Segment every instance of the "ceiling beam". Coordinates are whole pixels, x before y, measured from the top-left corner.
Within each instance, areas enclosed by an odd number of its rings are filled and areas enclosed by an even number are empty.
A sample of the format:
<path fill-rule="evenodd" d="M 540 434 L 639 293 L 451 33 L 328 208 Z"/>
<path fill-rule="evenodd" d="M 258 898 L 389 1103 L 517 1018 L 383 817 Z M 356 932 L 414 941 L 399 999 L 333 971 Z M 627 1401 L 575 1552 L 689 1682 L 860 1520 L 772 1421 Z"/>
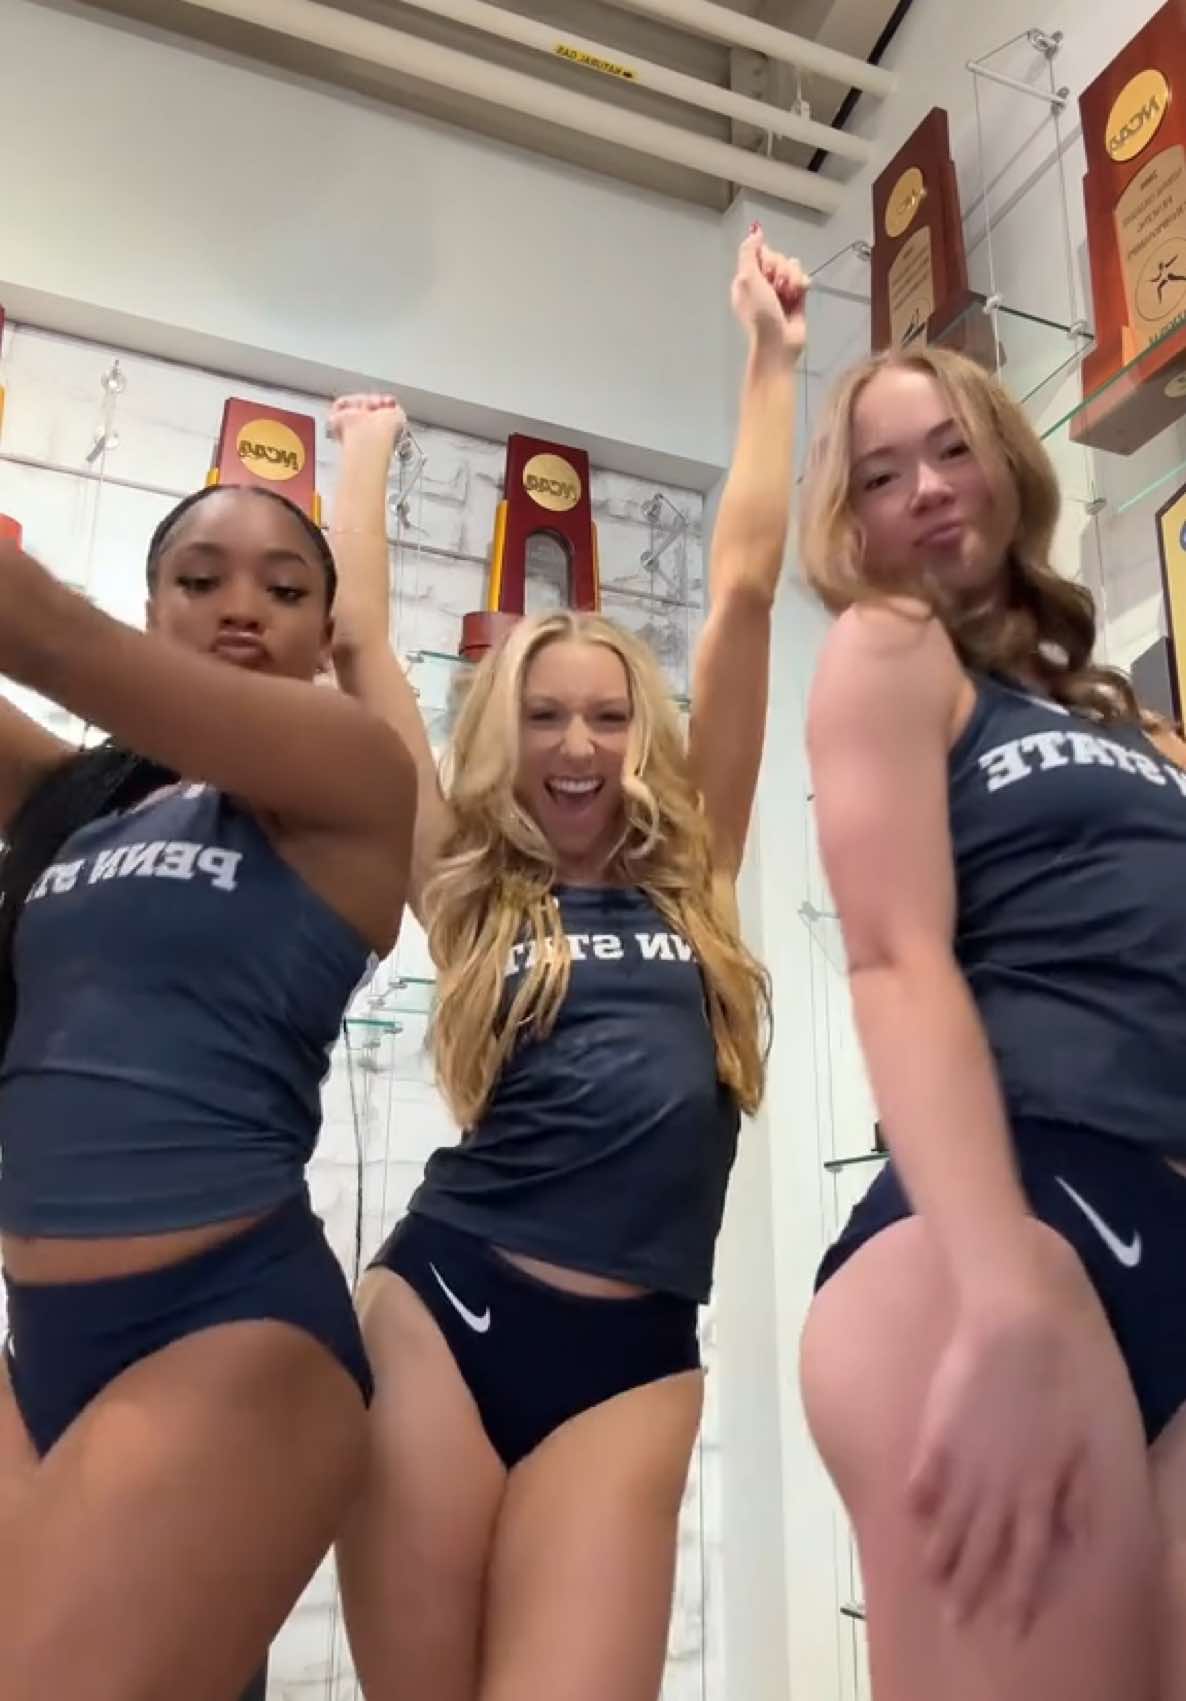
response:
<path fill-rule="evenodd" d="M 500 105 L 675 163 L 784 201 L 828 213 L 837 210 L 842 190 L 825 177 L 580 93 L 402 32 L 310 0 L 181 0 L 187 6 L 246 22 L 329 50 L 393 68 L 473 99 Z"/>

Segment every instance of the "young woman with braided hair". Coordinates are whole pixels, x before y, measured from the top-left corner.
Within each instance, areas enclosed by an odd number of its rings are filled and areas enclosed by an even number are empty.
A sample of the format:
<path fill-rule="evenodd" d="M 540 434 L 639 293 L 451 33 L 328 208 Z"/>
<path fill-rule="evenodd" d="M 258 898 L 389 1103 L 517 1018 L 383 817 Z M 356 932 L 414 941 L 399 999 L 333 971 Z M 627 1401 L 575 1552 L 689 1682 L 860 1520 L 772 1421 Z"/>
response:
<path fill-rule="evenodd" d="M 0 815 L 8 845 L 0 871 L 0 1224 L 10 1329 L 0 1399 L 0 1625 L 3 1701 L 76 1694 L 94 1701 L 231 1701 L 244 1687 L 329 1544 L 359 1479 L 371 1382 L 345 1279 L 309 1206 L 304 1171 L 319 1129 L 319 1089 L 344 1010 L 372 955 L 392 948 L 402 911 L 415 803 L 415 772 L 399 735 L 347 698 L 311 684 L 329 649 L 335 568 L 321 535 L 294 506 L 265 492 L 216 488 L 187 499 L 159 527 L 149 554 L 148 633 L 138 633 L 101 614 L 10 543 L 0 543 L 0 671 L 108 731 L 116 742 L 78 754 L 8 704 L 0 704 Z"/>

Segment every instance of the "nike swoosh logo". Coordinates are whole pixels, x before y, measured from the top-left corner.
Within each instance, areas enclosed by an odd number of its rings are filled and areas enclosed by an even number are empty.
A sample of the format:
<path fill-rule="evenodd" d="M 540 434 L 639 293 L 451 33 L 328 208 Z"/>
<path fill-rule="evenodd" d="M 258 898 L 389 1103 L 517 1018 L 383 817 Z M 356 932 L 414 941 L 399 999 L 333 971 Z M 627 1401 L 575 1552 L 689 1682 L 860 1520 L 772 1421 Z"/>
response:
<path fill-rule="evenodd" d="M 1123 1241 L 1088 1202 L 1060 1176 L 1055 1176 L 1056 1180 L 1083 1213 L 1104 1242 L 1108 1249 L 1122 1266 L 1132 1269 L 1140 1263 L 1142 1252 L 1142 1240 L 1139 1232 L 1134 1233 L 1130 1242 Z"/>
<path fill-rule="evenodd" d="M 492 1320 L 489 1305 L 481 1315 L 470 1310 L 449 1287 L 434 1264 L 430 1263 L 429 1268 L 447 1299 L 469 1327 L 477 1333 L 485 1333 L 490 1329 Z"/>

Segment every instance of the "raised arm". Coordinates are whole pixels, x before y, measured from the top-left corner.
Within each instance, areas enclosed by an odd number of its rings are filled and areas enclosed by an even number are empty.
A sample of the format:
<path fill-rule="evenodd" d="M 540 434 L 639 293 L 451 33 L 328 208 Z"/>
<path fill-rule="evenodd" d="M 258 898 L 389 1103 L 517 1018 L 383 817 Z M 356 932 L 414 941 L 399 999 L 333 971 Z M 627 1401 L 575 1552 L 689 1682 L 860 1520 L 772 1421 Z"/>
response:
<path fill-rule="evenodd" d="M 920 614 L 868 608 L 847 613 L 829 635 L 812 689 L 808 733 L 818 830 L 825 871 L 839 911 L 848 953 L 854 1012 L 883 1126 L 915 1207 L 932 1222 L 957 1284 L 993 1283 L 1024 1253 L 1026 1206 L 1015 1172 L 1005 1114 L 987 1042 L 954 955 L 955 881 L 947 815 L 947 757 L 962 675 L 942 627 Z"/>
<path fill-rule="evenodd" d="M 380 832 L 405 822 L 414 805 L 414 772 L 404 744 L 387 725 L 337 693 L 292 680 L 258 675 L 115 621 L 62 584 L 15 545 L 0 540 L 0 671 L 107 731 L 125 745 L 187 777 L 208 782 L 294 825 Z"/>
<path fill-rule="evenodd" d="M 955 882 L 948 822 L 947 763 L 956 715 L 968 687 L 940 624 L 917 611 L 870 608 L 846 612 L 825 644 L 809 711 L 809 740 L 821 850 L 847 944 L 855 1016 L 888 1148 L 913 1203 L 946 1264 L 955 1319 L 924 1408 L 911 1491 L 929 1570 L 964 1615 L 975 1608 L 987 1587 L 1000 1582 L 1006 1608 L 1020 1627 L 1030 1619 L 1041 1574 L 1060 1537 L 1060 1512 L 1079 1464 L 1085 1423 L 1074 1392 L 1075 1354 L 1065 1349 L 1081 1318 L 1086 1279 L 1070 1248 L 1054 1270 L 1029 1220 L 990 1048 L 954 953 Z"/>
<path fill-rule="evenodd" d="M 790 507 L 796 370 L 805 340 L 804 300 L 807 282 L 797 262 L 786 260 L 767 249 L 757 226 L 741 247 L 732 292 L 732 303 L 749 342 L 734 455 L 717 516 L 710 553 L 708 614 L 694 660 L 689 748 L 692 765 L 713 830 L 718 864 L 727 875 L 735 876 L 743 856 L 765 736 L 773 602 L 785 554 Z"/>
<path fill-rule="evenodd" d="M 404 414 L 393 396 L 359 396 L 340 399 L 331 410 L 330 431 L 341 443 L 342 455 L 330 530 L 339 576 L 335 613 L 334 663 L 340 687 L 395 729 L 406 745 L 416 766 L 418 797 L 409 903 L 421 920 L 420 895 L 434 865 L 449 819 L 441 793 L 437 768 L 417 699 L 390 642 L 390 550 L 386 527 L 387 484 L 392 453 L 405 427 Z"/>

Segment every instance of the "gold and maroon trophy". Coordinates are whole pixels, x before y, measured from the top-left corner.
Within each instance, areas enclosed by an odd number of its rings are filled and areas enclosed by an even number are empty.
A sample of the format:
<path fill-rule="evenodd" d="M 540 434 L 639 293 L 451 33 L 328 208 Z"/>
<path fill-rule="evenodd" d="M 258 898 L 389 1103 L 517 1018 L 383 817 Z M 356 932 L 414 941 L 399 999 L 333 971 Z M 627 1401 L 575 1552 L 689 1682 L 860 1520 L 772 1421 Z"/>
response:
<path fill-rule="evenodd" d="M 317 525 L 321 520 L 320 500 L 315 483 L 316 422 L 312 417 L 233 396 L 226 401 L 212 468 L 207 477 L 207 485 L 253 486 L 280 493 L 306 512 Z"/>
<path fill-rule="evenodd" d="M 515 433 L 508 439 L 504 495 L 497 511 L 486 607 L 463 616 L 459 655 L 474 662 L 499 643 L 525 611 L 527 550 L 531 538 L 543 533 L 561 544 L 567 559 L 567 605 L 575 610 L 596 611 L 600 606 L 597 540 L 589 488 L 589 460 L 585 452 Z"/>
<path fill-rule="evenodd" d="M 1186 0 L 1168 0 L 1082 95 L 1079 104 L 1088 167 L 1084 185 L 1096 342 L 1083 364 L 1083 386 L 1087 404 L 1071 423 L 1071 438 L 1090 447 L 1128 455 L 1186 415 Z"/>
<path fill-rule="evenodd" d="M 933 108 L 874 182 L 872 192 L 874 228 L 872 263 L 872 349 L 935 341 L 956 348 L 985 363 L 996 364 L 991 323 L 983 313 L 969 311 L 985 300 L 969 288 L 959 193 L 949 139 L 948 116 L 943 109 Z"/>

